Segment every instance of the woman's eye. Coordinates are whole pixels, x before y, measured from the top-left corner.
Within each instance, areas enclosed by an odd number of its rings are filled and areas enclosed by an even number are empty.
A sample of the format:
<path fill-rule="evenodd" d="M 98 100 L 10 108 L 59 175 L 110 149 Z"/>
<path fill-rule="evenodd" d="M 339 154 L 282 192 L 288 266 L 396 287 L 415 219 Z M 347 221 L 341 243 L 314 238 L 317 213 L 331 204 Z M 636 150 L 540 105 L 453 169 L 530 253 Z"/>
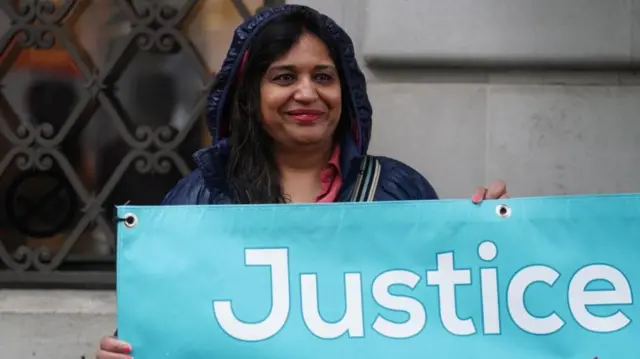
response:
<path fill-rule="evenodd" d="M 322 73 L 318 73 L 320 74 L 316 74 L 315 77 L 317 81 L 325 82 L 329 82 L 333 80 L 333 78 L 331 75 Z"/>
<path fill-rule="evenodd" d="M 291 74 L 280 74 L 274 78 L 274 81 L 279 82 L 291 82 L 295 81 L 295 76 Z"/>

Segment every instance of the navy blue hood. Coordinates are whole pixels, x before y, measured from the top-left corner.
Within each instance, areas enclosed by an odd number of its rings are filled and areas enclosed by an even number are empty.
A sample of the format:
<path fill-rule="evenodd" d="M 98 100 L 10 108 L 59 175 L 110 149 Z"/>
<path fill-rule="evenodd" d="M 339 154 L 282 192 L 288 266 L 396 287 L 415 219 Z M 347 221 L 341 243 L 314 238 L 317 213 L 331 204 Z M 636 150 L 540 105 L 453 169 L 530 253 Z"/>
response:
<path fill-rule="evenodd" d="M 296 12 L 303 12 L 313 19 L 330 34 L 334 41 L 340 58 L 344 78 L 340 79 L 345 85 L 349 98 L 342 101 L 349 101 L 350 110 L 355 119 L 354 131 L 347 131 L 350 135 L 346 142 L 342 144 L 342 165 L 349 168 L 353 159 L 366 155 L 371 135 L 372 123 L 372 109 L 367 95 L 365 78 L 356 61 L 352 41 L 345 31 L 330 18 L 308 7 L 299 5 L 283 5 L 267 8 L 247 20 L 236 28 L 229 50 L 220 70 L 216 75 L 216 79 L 208 99 L 207 115 L 206 120 L 212 139 L 214 153 L 223 150 L 227 143 L 227 136 L 229 132 L 227 119 L 223 118 L 224 108 L 227 103 L 231 99 L 230 88 L 235 81 L 245 53 L 249 48 L 252 40 L 259 31 L 272 20 L 284 15 Z M 207 161 L 203 152 L 211 152 L 211 148 L 195 154 L 196 161 L 206 175 L 207 169 L 202 167 Z"/>

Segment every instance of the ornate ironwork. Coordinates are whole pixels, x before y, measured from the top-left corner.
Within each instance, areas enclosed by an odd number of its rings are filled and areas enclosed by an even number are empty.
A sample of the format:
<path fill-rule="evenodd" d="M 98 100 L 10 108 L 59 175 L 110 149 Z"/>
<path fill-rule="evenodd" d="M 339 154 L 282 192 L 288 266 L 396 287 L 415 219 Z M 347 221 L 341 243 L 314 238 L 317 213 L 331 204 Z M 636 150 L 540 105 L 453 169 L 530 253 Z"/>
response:
<path fill-rule="evenodd" d="M 206 0 L 161 1 L 157 0 L 114 0 L 103 2 L 83 0 L 0 1 L 0 26 L 4 15 L 8 30 L 0 36 L 0 134 L 0 269 L 0 286 L 113 286 L 115 282 L 114 266 L 115 228 L 111 220 L 113 205 L 128 201 L 140 203 L 157 203 L 180 175 L 185 175 L 192 169 L 191 152 L 203 145 L 203 116 L 207 94 L 213 80 L 212 71 L 188 34 L 194 18 L 199 15 Z M 30 70 L 26 93 L 26 115 L 16 110 L 16 105 L 9 100 L 9 92 L 20 92 L 6 83 L 7 74 L 14 73 L 22 53 L 31 50 L 39 51 L 37 56 L 47 56 L 47 51 L 66 54 L 70 61 L 66 75 Z M 98 66 L 74 31 L 74 27 L 91 3 L 104 3 L 109 15 L 108 25 L 126 33 L 110 40 L 102 64 Z M 183 116 L 180 125 L 149 121 L 159 116 L 171 122 L 176 117 L 163 112 L 175 113 L 178 93 L 170 71 L 153 70 L 166 64 L 150 59 L 160 56 L 180 57 L 180 71 L 188 71 L 200 84 L 189 83 L 196 99 Z M 111 142 L 97 150 L 79 145 L 87 128 L 93 128 L 95 143 L 110 135 Z M 235 9 L 236 23 L 257 9 L 240 0 L 217 0 L 217 4 L 226 1 Z M 73 250 L 91 232 L 88 248 L 95 244 L 95 238 L 102 238 L 102 250 Z M 280 1 L 260 1 L 259 7 L 273 5 Z M 225 52 L 228 43 L 219 43 L 219 50 Z M 101 162 L 85 168 L 97 156 Z M 170 180 L 160 180 L 161 175 L 172 174 Z M 130 94 L 123 96 L 118 92 L 124 87 Z M 129 80 L 123 86 L 122 79 L 128 76 Z M 233 25 L 227 29 L 230 38 Z M 106 125 L 113 131 L 103 131 Z M 154 175 L 152 179 L 143 176 Z"/>

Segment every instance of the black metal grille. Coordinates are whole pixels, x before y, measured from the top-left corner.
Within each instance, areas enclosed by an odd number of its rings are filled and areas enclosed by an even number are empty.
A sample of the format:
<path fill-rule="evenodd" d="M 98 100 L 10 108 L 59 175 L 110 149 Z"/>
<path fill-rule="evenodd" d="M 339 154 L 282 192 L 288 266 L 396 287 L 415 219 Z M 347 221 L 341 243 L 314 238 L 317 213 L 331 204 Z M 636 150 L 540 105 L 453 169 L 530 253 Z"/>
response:
<path fill-rule="evenodd" d="M 111 219 L 113 206 L 122 203 L 157 204 L 180 177 L 192 170 L 191 153 L 209 142 L 203 116 L 207 94 L 213 79 L 212 75 L 226 52 L 234 26 L 261 7 L 273 5 L 281 1 L 219 0 L 41 0 L 19 1 L 0 1 L 0 77 L 2 84 L 0 95 L 0 153 L 0 287 L 88 287 L 113 287 L 115 280 L 115 228 Z"/>

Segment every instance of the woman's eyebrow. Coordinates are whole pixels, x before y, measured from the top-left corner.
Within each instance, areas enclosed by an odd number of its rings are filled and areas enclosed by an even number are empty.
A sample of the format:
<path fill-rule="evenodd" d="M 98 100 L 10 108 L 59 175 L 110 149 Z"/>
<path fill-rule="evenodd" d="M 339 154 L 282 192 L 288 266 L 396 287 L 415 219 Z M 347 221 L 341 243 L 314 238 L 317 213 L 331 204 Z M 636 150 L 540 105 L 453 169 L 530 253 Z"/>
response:
<path fill-rule="evenodd" d="M 271 71 L 277 70 L 288 71 L 292 71 L 292 72 L 296 70 L 296 66 L 294 65 L 276 65 L 278 66 L 273 66 L 268 70 Z"/>
<path fill-rule="evenodd" d="M 286 65 L 277 65 L 270 68 L 269 71 L 277 70 L 294 72 L 299 68 L 295 65 L 290 65 L 284 64 Z M 334 70 L 336 69 L 334 65 L 328 64 L 315 65 L 314 70 Z"/>
<path fill-rule="evenodd" d="M 327 64 L 325 65 L 318 65 L 314 68 L 317 70 L 336 70 L 335 66 Z"/>

